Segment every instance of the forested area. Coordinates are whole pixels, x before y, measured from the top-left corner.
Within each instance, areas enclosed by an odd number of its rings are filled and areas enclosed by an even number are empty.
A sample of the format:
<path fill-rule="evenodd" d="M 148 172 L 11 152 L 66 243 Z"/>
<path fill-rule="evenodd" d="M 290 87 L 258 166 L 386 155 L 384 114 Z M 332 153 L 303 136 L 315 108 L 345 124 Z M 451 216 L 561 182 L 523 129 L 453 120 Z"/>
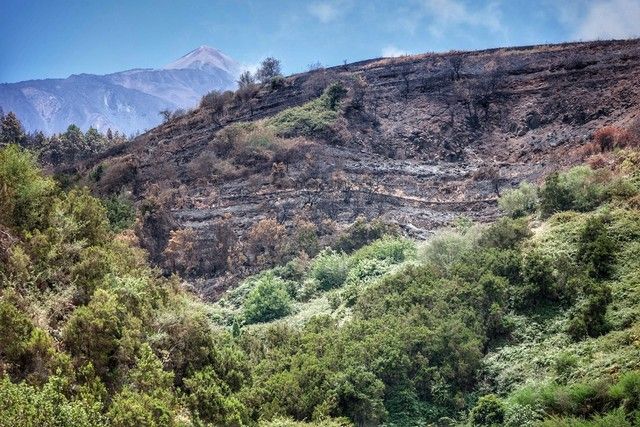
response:
<path fill-rule="evenodd" d="M 81 160 L 86 159 L 95 154 L 103 152 L 109 148 L 127 142 L 129 137 L 119 132 L 108 129 L 103 133 L 91 126 L 85 133 L 76 124 L 70 124 L 65 132 L 58 134 L 46 135 L 42 132 L 26 132 L 21 122 L 13 112 L 9 112 L 5 115 L 0 108 L 0 146 L 14 144 L 27 148 L 36 154 L 41 164 L 51 166 L 68 165 Z"/>

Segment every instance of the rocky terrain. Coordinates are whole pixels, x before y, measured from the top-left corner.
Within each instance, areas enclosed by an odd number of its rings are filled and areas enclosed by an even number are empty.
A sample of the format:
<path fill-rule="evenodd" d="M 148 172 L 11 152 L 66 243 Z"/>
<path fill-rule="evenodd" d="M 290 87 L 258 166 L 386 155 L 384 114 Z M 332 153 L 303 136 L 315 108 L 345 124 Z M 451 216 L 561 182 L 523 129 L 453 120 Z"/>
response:
<path fill-rule="evenodd" d="M 256 249 L 256 239 L 269 237 L 255 230 L 261 220 L 269 220 L 293 234 L 301 220 L 314 225 L 322 245 L 324 236 L 344 228 L 359 217 L 394 223 L 407 234 L 421 238 L 463 216 L 478 222 L 496 217 L 498 193 L 525 180 L 534 181 L 550 171 L 580 162 L 582 149 L 596 130 L 606 125 L 626 125 L 637 119 L 640 96 L 640 41 L 632 40 L 524 47 L 377 59 L 294 75 L 228 99 L 221 111 L 204 107 L 162 125 L 80 167 L 87 176 L 98 167 L 106 171 L 102 179 L 92 183 L 99 194 L 130 191 L 143 209 L 143 220 L 138 226 L 138 235 L 154 261 L 172 269 L 166 246 L 177 242 L 171 231 L 188 230 L 194 252 L 186 274 L 199 283 L 199 291 L 210 296 L 256 269 L 263 249 Z M 234 129 L 246 122 L 268 123 L 277 113 L 313 101 L 334 81 L 347 90 L 331 125 L 309 132 L 277 132 L 278 149 L 253 151 L 249 154 L 225 143 Z M 223 262 L 208 262 L 223 253 Z"/>

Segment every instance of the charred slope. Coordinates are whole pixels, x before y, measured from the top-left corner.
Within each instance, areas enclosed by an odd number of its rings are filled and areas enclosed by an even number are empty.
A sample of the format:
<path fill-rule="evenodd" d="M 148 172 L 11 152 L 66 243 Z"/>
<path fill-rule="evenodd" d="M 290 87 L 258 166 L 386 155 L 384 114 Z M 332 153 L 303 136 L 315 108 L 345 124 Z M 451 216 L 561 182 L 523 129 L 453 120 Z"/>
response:
<path fill-rule="evenodd" d="M 360 216 L 397 223 L 409 233 L 420 237 L 462 215 L 482 222 L 496 216 L 496 196 L 502 189 L 580 160 L 580 147 L 590 140 L 594 131 L 605 125 L 624 125 L 636 118 L 640 98 L 640 41 L 634 40 L 539 46 L 424 55 L 366 61 L 292 76 L 228 96 L 221 106 L 205 106 L 156 128 L 86 166 L 87 171 L 100 165 L 106 172 L 94 187 L 103 194 L 129 188 L 138 200 L 144 199 L 139 235 L 155 261 L 197 277 L 218 278 L 232 270 L 234 277 L 249 274 L 268 259 L 287 259 L 276 246 L 259 242 L 270 233 L 260 234 L 255 225 L 271 226 L 272 238 L 297 232 L 295 224 L 312 224 L 323 245 L 324 238 Z M 265 131 L 278 113 L 316 99 L 331 82 L 339 82 L 348 91 L 336 110 L 336 117 L 322 126 L 310 128 L 276 128 L 268 146 L 252 146 L 245 135 Z M 191 247 L 183 261 L 171 256 L 171 246 Z M 263 123 L 257 128 L 248 125 L 243 122 Z M 181 236 L 170 230 L 187 230 Z M 209 284 L 204 291 L 214 292 Z"/>

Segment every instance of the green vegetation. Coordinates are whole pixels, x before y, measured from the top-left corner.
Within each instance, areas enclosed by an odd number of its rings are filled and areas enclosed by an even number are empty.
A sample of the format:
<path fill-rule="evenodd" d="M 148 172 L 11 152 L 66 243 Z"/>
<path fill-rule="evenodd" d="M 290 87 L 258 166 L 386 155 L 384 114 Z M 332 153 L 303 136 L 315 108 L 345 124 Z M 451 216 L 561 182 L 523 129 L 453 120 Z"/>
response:
<path fill-rule="evenodd" d="M 90 127 L 85 134 L 77 125 L 70 124 L 65 132 L 48 136 L 41 132 L 27 133 L 15 113 L 9 112 L 4 116 L 0 110 L 0 147 L 13 144 L 30 149 L 34 152 L 42 163 L 58 166 L 63 163 L 69 164 L 76 160 L 80 160 L 93 154 L 102 152 L 115 145 L 124 143 L 127 139 L 125 135 L 120 134 L 109 129 L 104 135 L 95 128 Z"/>
<path fill-rule="evenodd" d="M 580 167 L 550 176 L 540 190 L 524 184 L 500 204 L 510 215 L 488 226 L 458 225 L 418 245 L 379 225 L 359 223 L 332 248 L 323 249 L 312 259 L 306 254 L 248 279 L 213 304 L 205 304 L 183 290 L 177 277 L 165 278 L 148 266 L 142 253 L 121 230 L 132 223 L 126 200 L 101 202 L 82 189 L 64 190 L 38 170 L 33 156 L 12 145 L 0 151 L 0 401 L 0 425 L 163 426 L 284 426 L 410 425 L 629 426 L 640 424 L 640 219 L 637 200 L 640 193 L 640 157 L 633 151 L 616 152 L 610 170 Z"/>
<path fill-rule="evenodd" d="M 135 208 L 131 200 L 129 200 L 124 194 L 110 196 L 104 199 L 103 203 L 106 209 L 107 217 L 109 221 L 110 227 L 115 233 L 132 227 L 135 221 L 136 216 Z"/>
<path fill-rule="evenodd" d="M 274 128 L 277 133 L 284 136 L 291 136 L 300 135 L 311 136 L 320 134 L 328 129 L 339 116 L 339 102 L 347 93 L 346 89 L 339 83 L 334 83 L 327 88 L 320 97 L 300 106 L 287 109 L 266 120 L 266 125 Z"/>
<path fill-rule="evenodd" d="M 258 279 L 254 288 L 248 294 L 244 304 L 245 308 L 245 318 L 248 323 L 265 322 L 285 316 L 291 311 L 290 302 L 290 298 L 286 290 L 286 284 L 281 278 L 266 275 Z"/>
<path fill-rule="evenodd" d="M 538 198 L 537 189 L 531 184 L 527 182 L 522 182 L 518 188 L 505 191 L 499 199 L 499 207 L 508 215 L 515 218 L 527 215 L 535 212 L 538 202 Z"/>

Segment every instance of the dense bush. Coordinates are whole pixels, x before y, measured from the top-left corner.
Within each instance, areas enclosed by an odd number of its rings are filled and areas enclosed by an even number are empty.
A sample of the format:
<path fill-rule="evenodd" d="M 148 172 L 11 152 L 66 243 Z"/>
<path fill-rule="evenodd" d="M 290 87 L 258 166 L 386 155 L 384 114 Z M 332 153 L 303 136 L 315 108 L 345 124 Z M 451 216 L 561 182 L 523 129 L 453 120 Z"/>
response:
<path fill-rule="evenodd" d="M 457 263 L 461 262 L 473 249 L 473 242 L 474 236 L 461 234 L 453 231 L 448 231 L 435 236 L 428 241 L 427 245 L 424 249 L 422 255 L 426 263 L 443 275 L 448 275 L 452 273 Z"/>
<path fill-rule="evenodd" d="M 327 290 L 341 286 L 345 281 L 349 272 L 350 265 L 347 256 L 343 253 L 336 252 L 332 250 L 324 250 L 316 257 L 310 271 L 310 276 L 316 280 L 320 289 Z"/>
<path fill-rule="evenodd" d="M 339 102 L 344 96 L 346 92 L 340 84 L 336 83 L 328 87 L 321 96 L 314 100 L 300 106 L 287 109 L 270 118 L 266 121 L 267 125 L 273 127 L 278 134 L 286 136 L 303 135 L 308 136 L 312 136 L 326 131 L 329 127 L 339 116 Z"/>
<path fill-rule="evenodd" d="M 613 271 L 613 266 L 615 259 L 616 244 L 613 239 L 609 236 L 609 232 L 606 227 L 606 220 L 601 216 L 595 216 L 588 219 L 583 229 L 580 233 L 578 248 L 578 259 L 586 265 L 588 273 L 593 277 L 599 279 L 609 279 Z"/>
<path fill-rule="evenodd" d="M 505 409 L 504 405 L 496 395 L 487 395 L 480 398 L 470 413 L 470 417 L 472 425 L 477 426 L 493 426 L 502 424 L 505 416 Z"/>
<path fill-rule="evenodd" d="M 244 319 L 249 323 L 265 322 L 282 317 L 290 313 L 291 309 L 291 305 L 290 298 L 287 292 L 285 283 L 279 278 L 267 275 L 257 281 L 254 288 L 248 294 L 244 303 Z"/>
<path fill-rule="evenodd" d="M 523 241 L 532 235 L 527 221 L 521 218 L 519 219 L 503 218 L 498 220 L 493 224 L 487 227 L 482 233 L 480 237 L 480 244 L 491 248 L 506 249 L 514 249 Z"/>
<path fill-rule="evenodd" d="M 606 284 L 600 283 L 594 283 L 587 280 L 583 287 L 583 297 L 574 308 L 574 310 L 569 320 L 568 332 L 574 339 L 578 340 L 589 336 L 596 337 L 605 333 L 609 330 L 605 317 L 608 305 L 612 302 L 611 289 Z"/>
<path fill-rule="evenodd" d="M 393 227 L 379 220 L 375 220 L 369 221 L 360 216 L 356 221 L 347 228 L 339 237 L 333 246 L 336 250 L 344 252 L 348 254 L 361 247 L 383 237 L 385 235 L 394 235 L 398 233 Z"/>
<path fill-rule="evenodd" d="M 535 212 L 538 205 L 538 200 L 537 189 L 531 184 L 527 182 L 522 182 L 517 188 L 504 191 L 501 195 L 498 201 L 499 207 L 509 216 L 515 218 Z"/>
<path fill-rule="evenodd" d="M 103 203 L 106 209 L 107 218 L 108 218 L 111 230 L 115 232 L 118 232 L 132 227 L 135 221 L 135 208 L 132 201 L 121 193 L 120 195 L 113 195 L 103 200 Z"/>
<path fill-rule="evenodd" d="M 35 157 L 14 144 L 0 150 L 0 219 L 3 224 L 30 229 L 42 225 L 48 209 L 48 200 L 53 194 L 55 187 L 53 180 L 44 176 L 37 167 Z"/>
<path fill-rule="evenodd" d="M 547 217 L 554 213 L 567 210 L 588 211 L 593 209 L 603 201 L 605 196 L 605 188 L 597 181 L 597 177 L 593 170 L 586 166 L 577 166 L 564 173 L 553 173 L 546 178 L 544 184 L 540 190 L 540 209 L 543 217 Z"/>
<path fill-rule="evenodd" d="M 377 240 L 366 246 L 358 250 L 351 255 L 351 259 L 355 262 L 365 259 L 374 259 L 387 262 L 391 264 L 396 264 L 415 257 L 416 253 L 416 248 L 414 243 L 408 239 L 398 238 L 386 237 Z"/>

